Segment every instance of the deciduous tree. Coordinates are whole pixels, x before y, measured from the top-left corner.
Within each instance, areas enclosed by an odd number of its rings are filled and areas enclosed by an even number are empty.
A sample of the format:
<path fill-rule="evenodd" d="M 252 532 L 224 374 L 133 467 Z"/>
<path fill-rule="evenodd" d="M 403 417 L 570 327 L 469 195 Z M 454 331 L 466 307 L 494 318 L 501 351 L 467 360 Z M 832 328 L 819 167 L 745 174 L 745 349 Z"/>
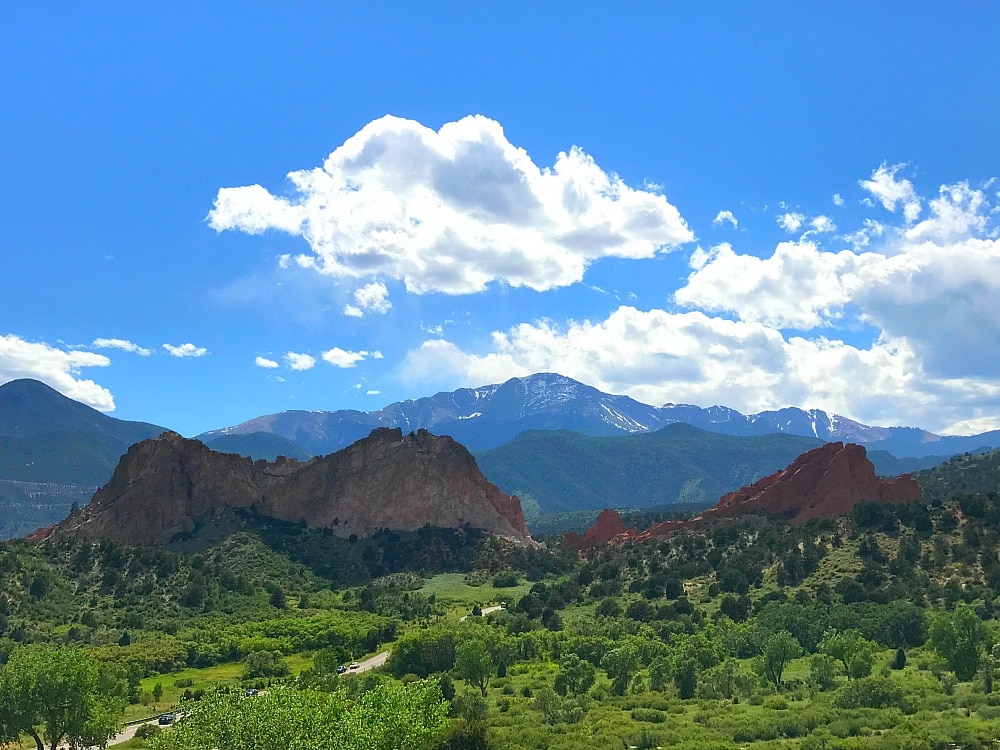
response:
<path fill-rule="evenodd" d="M 122 697 L 124 686 L 107 684 L 108 680 L 102 680 L 98 664 L 80 649 L 31 646 L 16 649 L 0 674 L 0 737 L 15 738 L 21 733 L 30 734 L 38 750 L 55 749 L 63 742 L 79 747 L 103 744 L 117 731 L 125 703 Z"/>
<path fill-rule="evenodd" d="M 479 688 L 483 696 L 486 696 L 488 683 L 495 671 L 495 667 L 488 651 L 482 640 L 475 638 L 466 641 L 458 645 L 455 656 L 455 671 L 458 677 Z"/>
<path fill-rule="evenodd" d="M 946 661 L 959 681 L 970 681 L 979 669 L 982 651 L 986 642 L 987 635 L 985 626 L 973 609 L 966 604 L 960 603 L 952 613 L 941 613 L 934 619 L 930 631 L 929 639 L 931 647 Z"/>
<path fill-rule="evenodd" d="M 783 672 L 788 663 L 802 653 L 801 647 L 796 639 L 787 631 L 780 631 L 773 634 L 765 641 L 762 654 L 757 658 L 755 666 L 760 676 L 772 683 L 777 687 L 781 686 Z"/>

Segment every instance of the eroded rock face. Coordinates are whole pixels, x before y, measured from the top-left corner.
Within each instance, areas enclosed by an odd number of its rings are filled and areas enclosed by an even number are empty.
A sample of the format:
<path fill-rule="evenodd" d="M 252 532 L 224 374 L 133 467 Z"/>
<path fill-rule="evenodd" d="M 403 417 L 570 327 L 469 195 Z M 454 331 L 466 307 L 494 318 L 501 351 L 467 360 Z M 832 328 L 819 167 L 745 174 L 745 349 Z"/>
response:
<path fill-rule="evenodd" d="M 613 509 L 605 509 L 600 514 L 593 525 L 586 531 L 583 537 L 578 534 L 571 532 L 564 537 L 563 543 L 567 546 L 579 549 L 587 549 L 605 544 L 617 537 L 621 537 L 622 541 L 634 535 L 634 531 L 625 526 L 618 512 Z"/>
<path fill-rule="evenodd" d="M 573 533 L 565 535 L 564 545 L 580 549 L 587 549 L 612 541 L 641 541 L 669 535 L 683 527 L 712 518 L 731 518 L 750 513 L 764 513 L 777 516 L 794 523 L 801 523 L 813 518 L 827 518 L 849 513 L 858 502 L 903 503 L 919 501 L 922 496 L 919 484 L 907 474 L 891 480 L 878 478 L 863 446 L 833 442 L 803 454 L 785 469 L 766 477 L 751 485 L 724 495 L 715 506 L 698 517 L 688 521 L 670 520 L 654 525 L 640 533 L 626 529 L 617 512 L 609 509 L 602 512 L 597 521 L 583 536 Z"/>
<path fill-rule="evenodd" d="M 338 452 L 302 463 L 291 459 L 254 462 L 238 455 L 215 453 L 200 442 L 171 433 L 132 446 L 120 462 L 110 482 L 98 491 L 87 507 L 38 536 L 80 536 L 111 539 L 128 544 L 164 544 L 179 533 L 191 531 L 200 519 L 238 509 L 252 509 L 261 515 L 333 530 L 336 534 L 366 536 L 380 529 L 413 531 L 427 525 L 453 529 L 466 525 L 520 541 L 530 541 L 518 497 L 504 494 L 481 474 L 473 456 L 452 438 L 435 436 L 423 430 L 405 437 L 400 429 L 382 429 Z"/>
<path fill-rule="evenodd" d="M 704 515 L 732 516 L 750 512 L 765 512 L 798 523 L 814 518 L 831 517 L 850 512 L 857 502 L 900 503 L 919 501 L 922 495 L 919 485 L 911 476 L 904 475 L 891 480 L 878 478 L 863 446 L 833 442 L 803 454 L 785 469 L 762 479 L 754 484 L 724 495 L 715 507 Z"/>

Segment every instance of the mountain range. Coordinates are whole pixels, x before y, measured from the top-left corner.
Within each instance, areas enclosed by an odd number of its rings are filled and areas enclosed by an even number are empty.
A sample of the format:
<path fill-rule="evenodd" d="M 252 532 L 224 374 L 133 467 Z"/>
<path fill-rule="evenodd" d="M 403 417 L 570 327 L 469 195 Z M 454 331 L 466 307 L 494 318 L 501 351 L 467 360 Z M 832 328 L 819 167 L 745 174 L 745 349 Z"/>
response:
<path fill-rule="evenodd" d="M 944 437 L 913 427 L 873 427 L 823 412 L 790 408 L 747 416 L 729 408 L 668 404 L 652 407 L 625 396 L 611 395 L 557 374 L 543 373 L 496 384 L 399 402 L 377 411 L 285 411 L 198 436 L 212 450 L 271 460 L 281 455 L 303 461 L 343 449 L 381 427 L 448 435 L 475 453 L 487 478 L 508 493 L 526 493 L 546 512 L 603 507 L 646 507 L 677 502 L 713 503 L 720 495 L 774 472 L 800 453 L 828 440 L 865 444 L 880 476 L 929 467 L 957 453 L 978 453 L 1000 445 L 1000 431 L 965 437 Z M 64 518 L 73 505 L 86 505 L 98 487 L 108 482 L 117 463 L 131 444 L 162 434 L 163 426 L 115 419 L 70 399 L 38 381 L 24 379 L 0 385 L 0 539 L 23 535 Z"/>
<path fill-rule="evenodd" d="M 319 455 L 335 451 L 367 435 L 375 427 L 398 427 L 407 432 L 422 428 L 438 434 L 447 434 L 475 452 L 499 447 L 527 430 L 567 430 L 598 438 L 653 432 L 672 424 L 685 423 L 710 432 L 734 436 L 757 436 L 782 433 L 821 440 L 859 443 L 871 450 L 884 450 L 899 458 L 955 455 L 1000 447 L 1000 430 L 964 437 L 941 436 L 916 427 L 874 427 L 819 410 L 789 408 L 746 415 L 724 406 L 703 407 L 681 404 L 647 405 L 626 396 L 611 395 L 558 374 L 542 373 L 477 388 L 467 388 L 423 398 L 398 402 L 376 411 L 289 411 L 258 417 L 238 425 L 211 431 L 198 436 L 205 444 L 241 445 L 257 458 L 271 458 L 265 451 L 255 454 L 258 442 L 262 448 L 273 449 L 273 435 L 285 439 L 284 448 Z"/>

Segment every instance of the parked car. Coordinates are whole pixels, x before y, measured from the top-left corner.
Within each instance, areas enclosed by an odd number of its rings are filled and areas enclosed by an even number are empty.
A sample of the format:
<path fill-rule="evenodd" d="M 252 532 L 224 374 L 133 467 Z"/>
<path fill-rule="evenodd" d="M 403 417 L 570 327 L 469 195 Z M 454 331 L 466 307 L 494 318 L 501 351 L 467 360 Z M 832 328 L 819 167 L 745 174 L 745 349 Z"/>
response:
<path fill-rule="evenodd" d="M 358 669 L 360 666 L 359 662 L 355 661 L 350 664 L 350 669 L 353 670 Z"/>
<path fill-rule="evenodd" d="M 505 610 L 507 609 L 507 603 L 504 601 L 503 601 L 499 603 L 500 609 Z"/>
<path fill-rule="evenodd" d="M 158 725 L 168 725 L 173 724 L 176 718 L 175 714 L 171 713 L 161 714 L 158 718 Z"/>
<path fill-rule="evenodd" d="M 245 692 L 245 696 L 248 697 L 254 697 L 258 695 L 258 690 L 255 688 L 247 688 Z"/>
<path fill-rule="evenodd" d="M 347 671 L 347 667 L 344 665 L 337 665 L 336 670 L 337 674 L 342 674 Z"/>

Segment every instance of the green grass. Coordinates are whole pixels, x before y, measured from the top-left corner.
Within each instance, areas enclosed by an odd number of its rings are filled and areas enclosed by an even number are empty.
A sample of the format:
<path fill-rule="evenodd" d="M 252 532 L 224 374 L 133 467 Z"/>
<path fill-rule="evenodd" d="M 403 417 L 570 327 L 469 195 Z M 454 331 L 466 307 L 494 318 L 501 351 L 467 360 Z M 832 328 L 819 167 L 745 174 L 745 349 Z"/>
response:
<path fill-rule="evenodd" d="M 140 689 L 151 693 L 158 682 L 163 687 L 163 695 L 161 701 L 147 706 L 129 706 L 124 720 L 130 721 L 146 716 L 155 715 L 163 710 L 177 705 L 185 691 L 207 690 L 240 682 L 244 667 L 243 662 L 233 662 L 202 668 L 188 668 L 175 673 L 147 677 L 140 682 Z M 292 674 L 296 675 L 312 666 L 312 656 L 306 652 L 285 657 Z M 191 684 L 181 687 L 176 684 L 180 681 L 186 682 L 191 679 Z"/>
<path fill-rule="evenodd" d="M 465 615 L 469 613 L 474 605 L 487 606 L 503 601 L 512 602 L 526 594 L 532 584 L 522 583 L 514 587 L 497 588 L 488 583 L 476 586 L 467 584 L 463 573 L 447 573 L 437 575 L 429 579 L 420 590 L 422 594 L 435 596 L 438 603 L 452 614 Z"/>

